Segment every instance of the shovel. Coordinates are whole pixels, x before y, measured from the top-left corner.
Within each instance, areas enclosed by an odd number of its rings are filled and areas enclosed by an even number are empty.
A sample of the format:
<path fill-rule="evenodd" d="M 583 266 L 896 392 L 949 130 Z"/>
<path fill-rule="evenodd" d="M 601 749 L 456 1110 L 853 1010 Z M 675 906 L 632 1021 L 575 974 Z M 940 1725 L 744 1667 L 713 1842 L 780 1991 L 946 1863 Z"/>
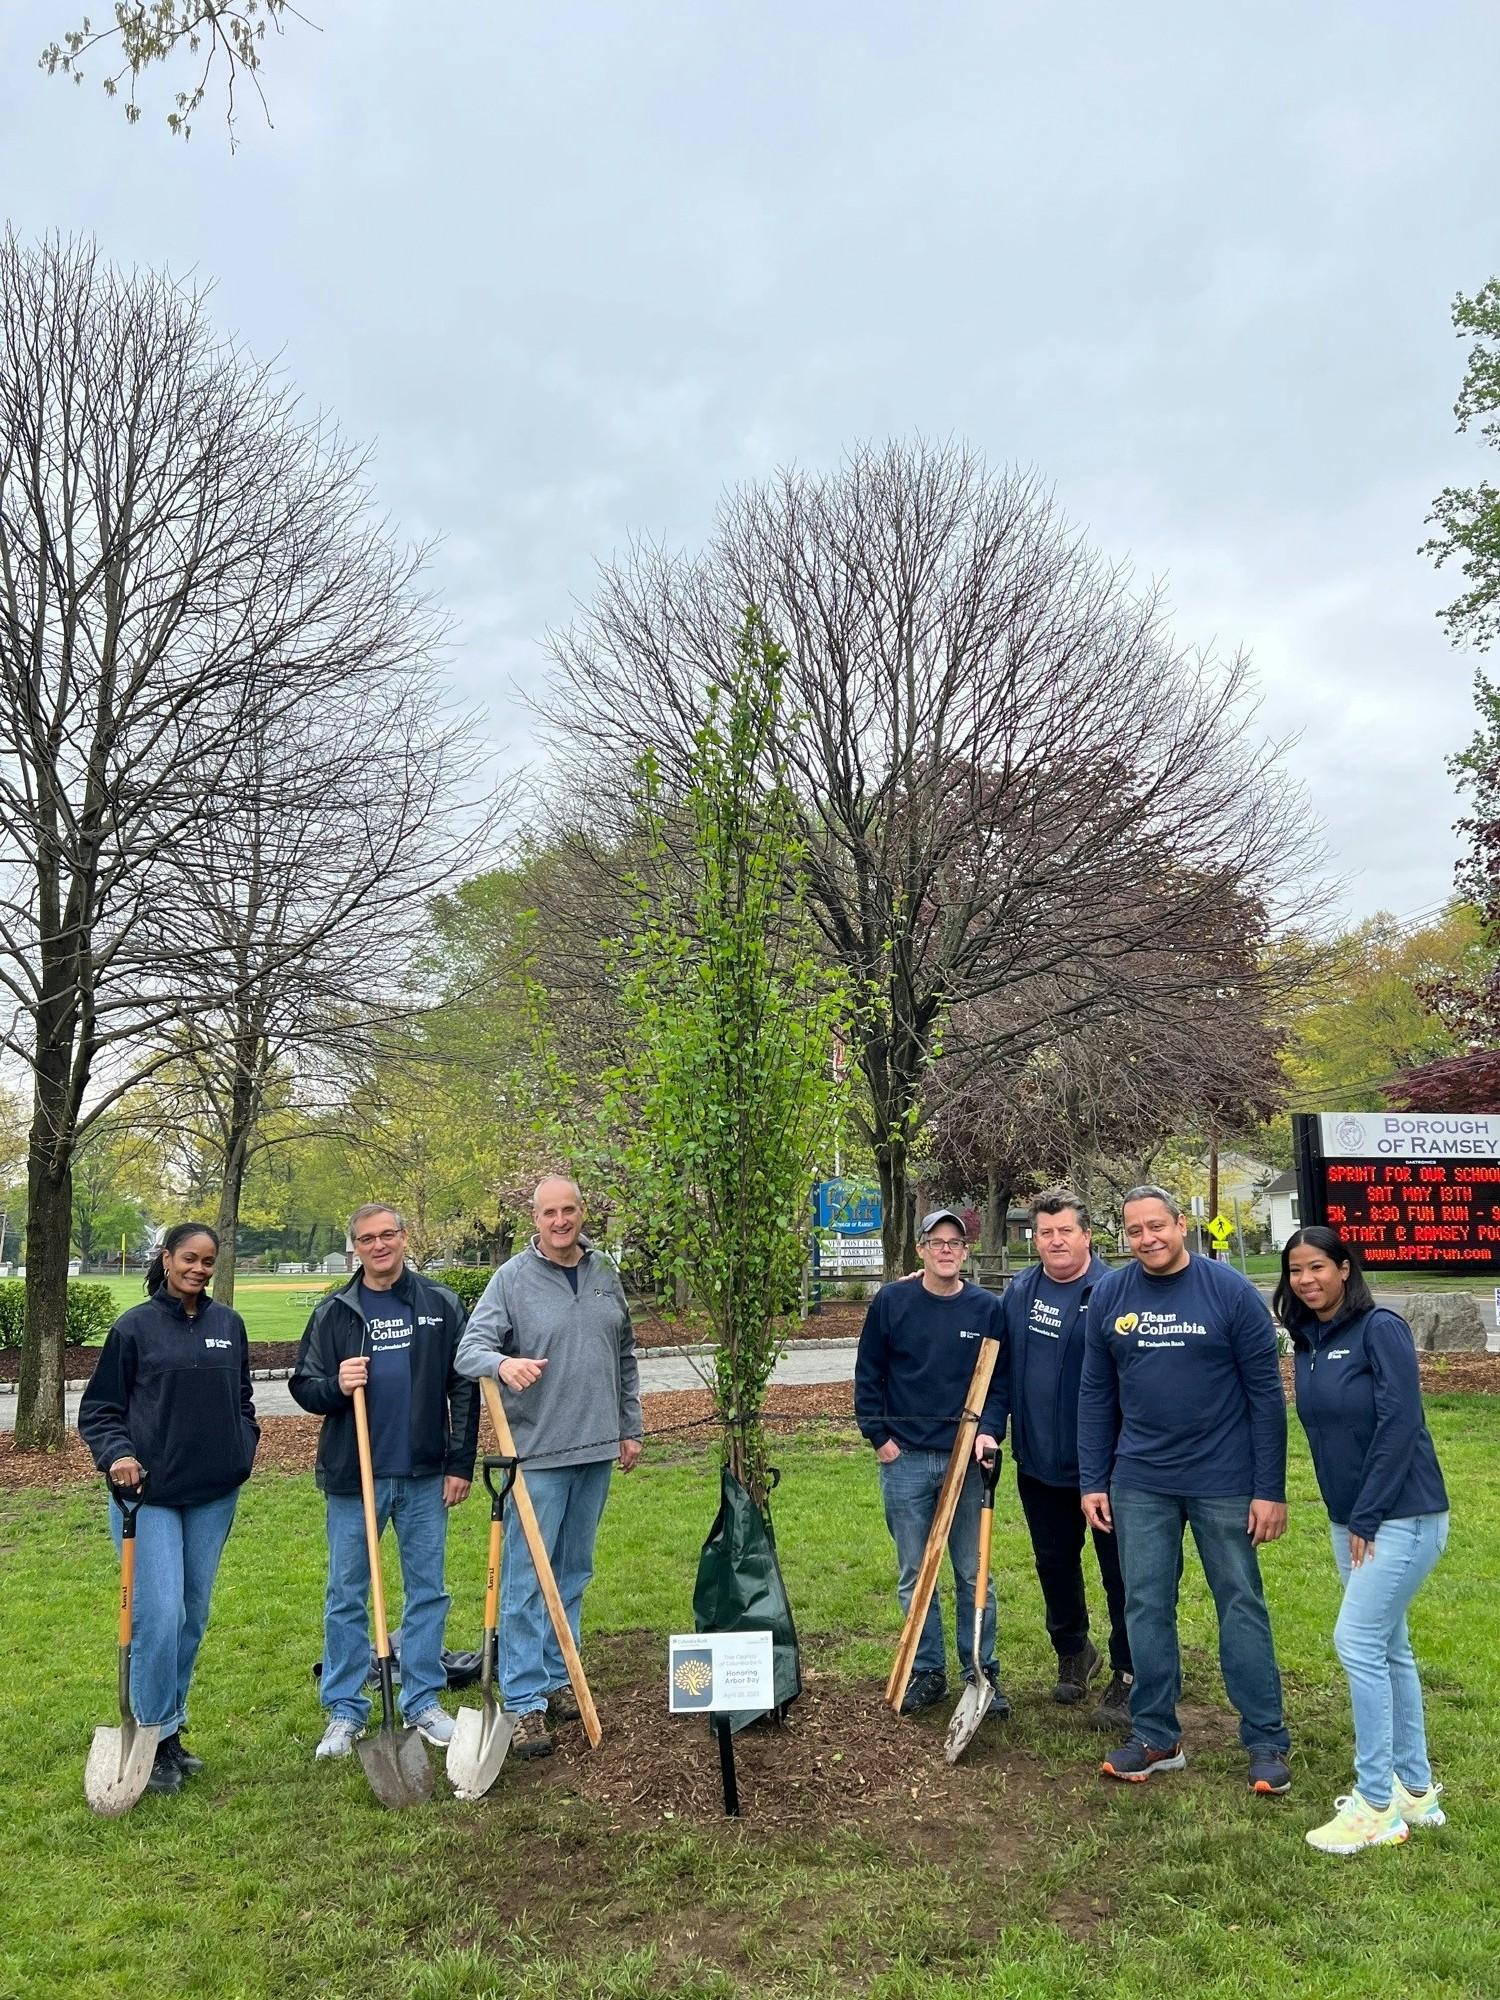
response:
<path fill-rule="evenodd" d="M 966 1687 L 951 1720 L 945 1741 L 944 1754 L 947 1763 L 954 1764 L 972 1741 L 996 1696 L 981 1660 L 981 1632 L 989 1590 L 990 1559 L 994 1504 L 999 1468 L 998 1454 L 990 1452 L 981 1460 L 982 1492 L 979 1532 L 972 1659 L 974 1678 Z"/>
<path fill-rule="evenodd" d="M 383 1716 L 377 1733 L 360 1739 L 355 1746 L 370 1786 L 380 1804 L 394 1809 L 426 1802 L 432 1791 L 432 1771 L 418 1731 L 396 1726 L 391 1651 L 385 1604 L 365 1389 L 361 1384 L 352 1391 L 356 1428 Z"/>
<path fill-rule="evenodd" d="M 447 1775 L 459 1798 L 469 1800 L 480 1798 L 493 1784 L 507 1755 L 517 1718 L 498 1709 L 493 1689 L 498 1609 L 502 1514 L 505 1497 L 515 1480 L 516 1459 L 487 1455 L 483 1461 L 483 1478 L 492 1500 L 485 1604 L 480 1708 L 462 1708 L 455 1718 L 455 1730 L 446 1754 Z M 496 1470 L 503 1470 L 503 1482 L 498 1488 L 493 1477 Z"/>
<path fill-rule="evenodd" d="M 133 1625 L 136 1518 L 142 1503 L 144 1475 L 133 1500 L 126 1498 L 127 1491 L 109 1482 L 110 1492 L 122 1515 L 121 1576 L 118 1640 L 118 1689 L 120 1726 L 102 1725 L 96 1728 L 86 1763 L 84 1785 L 87 1803 L 96 1814 L 119 1817 L 130 1810 L 142 1795 L 152 1770 L 160 1733 L 159 1725 L 143 1726 L 135 1720 L 130 1703 L 130 1671 Z"/>

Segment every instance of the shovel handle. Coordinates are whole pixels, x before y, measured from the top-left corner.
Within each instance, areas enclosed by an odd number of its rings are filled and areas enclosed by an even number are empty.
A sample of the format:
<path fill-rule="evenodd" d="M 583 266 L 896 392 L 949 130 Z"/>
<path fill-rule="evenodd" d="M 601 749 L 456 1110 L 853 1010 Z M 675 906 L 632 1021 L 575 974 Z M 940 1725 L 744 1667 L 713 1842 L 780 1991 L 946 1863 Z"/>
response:
<path fill-rule="evenodd" d="M 146 1476 L 144 1472 L 140 1483 L 132 1487 L 121 1486 L 105 1475 L 110 1496 L 122 1517 L 121 1563 L 118 1625 L 118 1645 L 126 1654 L 132 1643 L 133 1631 L 133 1599 L 135 1568 L 137 1516 L 143 1503 Z"/>
<path fill-rule="evenodd" d="M 518 1463 L 514 1480 L 513 1500 L 573 1692 L 577 1700 L 585 1733 L 590 1746 L 596 1749 L 602 1740 L 602 1730 L 556 1583 L 545 1544 L 527 1489 L 524 1475 Z M 502 1453 L 513 1458 L 517 1457 L 514 1441 L 495 1377 L 480 1377 L 480 1386 Z"/>
<path fill-rule="evenodd" d="M 362 1384 L 352 1390 L 358 1452 L 377 1656 L 382 1659 L 388 1658 L 390 1651 L 380 1554 L 373 1468 L 365 1390 Z"/>

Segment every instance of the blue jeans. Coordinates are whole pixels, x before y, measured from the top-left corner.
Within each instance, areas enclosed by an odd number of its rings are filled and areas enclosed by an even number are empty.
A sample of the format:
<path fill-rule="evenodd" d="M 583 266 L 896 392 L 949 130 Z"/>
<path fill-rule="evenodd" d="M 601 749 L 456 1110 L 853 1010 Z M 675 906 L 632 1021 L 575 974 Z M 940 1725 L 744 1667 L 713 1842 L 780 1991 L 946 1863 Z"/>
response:
<path fill-rule="evenodd" d="M 898 1562 L 898 1591 L 903 1614 L 909 1607 L 949 1462 L 950 1453 L 902 1448 L 898 1458 L 878 1465 L 886 1522 L 895 1543 Z M 979 1468 L 971 1459 L 948 1536 L 948 1551 L 954 1575 L 957 1649 L 965 1679 L 973 1676 L 974 1624 L 982 1482 Z M 938 1594 L 934 1591 L 913 1660 L 913 1673 L 945 1672 L 944 1634 Z M 987 1588 L 980 1644 L 981 1665 L 988 1671 L 996 1666 L 996 1601 L 992 1582 Z"/>
<path fill-rule="evenodd" d="M 1240 1715 L 1240 1742 L 1249 1751 L 1265 1749 L 1285 1755 L 1291 1742 L 1283 1717 L 1282 1692 L 1257 1555 L 1246 1531 L 1251 1497 L 1175 1497 L 1115 1485 L 1110 1496 L 1126 1591 L 1126 1619 L 1134 1672 L 1131 1696 L 1132 1733 L 1156 1749 L 1174 1747 L 1182 1735 L 1176 1709 L 1183 1685 L 1176 1619 L 1185 1529 L 1190 1525 L 1218 1617 L 1220 1667 L 1229 1699 Z"/>
<path fill-rule="evenodd" d="M 443 1475 L 375 1479 L 378 1528 L 394 1523 L 403 1587 L 400 1708 L 408 1721 L 432 1705 L 447 1683 L 441 1656 L 450 1600 L 443 1583 L 448 1510 L 442 1502 Z M 320 1699 L 326 1709 L 363 1727 L 372 1705 L 363 1690 L 370 1671 L 369 1570 L 362 1502 L 358 1495 L 325 1495 L 329 1557 Z"/>
<path fill-rule="evenodd" d="M 136 1520 L 136 1562 L 130 1680 L 132 1710 L 138 1723 L 158 1726 L 164 1736 L 180 1730 L 186 1725 L 188 1691 L 208 1617 L 213 1580 L 237 1509 L 237 1489 L 215 1500 L 184 1508 L 142 1505 Z M 112 1499 L 109 1508 L 110 1529 L 117 1551 L 122 1543 L 123 1517 Z"/>
<path fill-rule="evenodd" d="M 507 1514 L 502 1560 L 499 1650 L 500 1677 L 505 1709 L 515 1715 L 546 1710 L 546 1694 L 569 1679 L 531 1557 L 513 1507 Z M 609 1490 L 613 1460 L 525 1471 L 526 1485 L 575 1645 L 580 1644 L 582 1596 L 592 1575 L 595 1540 Z"/>
<path fill-rule="evenodd" d="M 1335 1648 L 1349 1682 L 1355 1734 L 1355 1785 L 1370 1805 L 1387 1805 L 1392 1797 L 1392 1772 L 1412 1793 L 1421 1794 L 1433 1783 L 1426 1743 L 1421 1686 L 1407 1631 L 1406 1609 L 1447 1546 L 1450 1515 L 1444 1512 L 1384 1521 L 1365 1561 L 1356 1569 L 1352 1566 L 1346 1525 L 1330 1523 L 1335 1558 L 1345 1589 L 1334 1633 Z"/>

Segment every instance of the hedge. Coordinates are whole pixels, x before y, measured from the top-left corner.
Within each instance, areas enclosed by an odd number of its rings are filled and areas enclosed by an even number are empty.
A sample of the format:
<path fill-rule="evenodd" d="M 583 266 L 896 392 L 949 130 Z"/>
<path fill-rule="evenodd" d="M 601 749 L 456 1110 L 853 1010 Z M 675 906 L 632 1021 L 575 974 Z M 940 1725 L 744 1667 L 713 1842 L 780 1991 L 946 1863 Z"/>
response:
<path fill-rule="evenodd" d="M 83 1281 L 70 1281 L 67 1286 L 67 1341 L 71 1344 L 88 1344 L 102 1339 L 118 1315 L 115 1298 L 109 1285 Z M 23 1279 L 0 1280 L 0 1348 L 20 1348 L 24 1338 L 26 1285 Z"/>
<path fill-rule="evenodd" d="M 467 1311 L 472 1311 L 493 1275 L 490 1268 L 464 1267 L 452 1267 L 423 1274 L 431 1281 L 445 1286 L 456 1294 Z M 345 1275 L 335 1280 L 325 1288 L 325 1297 L 341 1289 L 350 1281 Z"/>

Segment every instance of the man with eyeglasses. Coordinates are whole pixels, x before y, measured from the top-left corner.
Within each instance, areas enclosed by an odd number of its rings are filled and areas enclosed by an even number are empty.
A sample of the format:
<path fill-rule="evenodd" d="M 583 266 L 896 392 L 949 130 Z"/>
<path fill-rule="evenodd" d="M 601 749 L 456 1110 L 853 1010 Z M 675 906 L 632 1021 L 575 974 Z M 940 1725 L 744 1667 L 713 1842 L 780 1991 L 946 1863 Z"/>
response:
<path fill-rule="evenodd" d="M 450 1741 L 454 1725 L 437 1700 L 447 1681 L 441 1657 L 449 1603 L 444 1583 L 447 1511 L 468 1497 L 477 1448 L 480 1401 L 475 1383 L 455 1371 L 455 1356 L 466 1318 L 456 1294 L 407 1267 L 405 1221 L 391 1206 L 372 1202 L 354 1212 L 348 1231 L 360 1263 L 351 1280 L 316 1306 L 302 1338 L 289 1391 L 303 1408 L 322 1417 L 315 1478 L 325 1496 L 329 1559 L 320 1699 L 329 1719 L 315 1754 L 319 1760 L 347 1757 L 366 1725 L 370 1704 L 364 1690 L 370 1664 L 369 1579 L 353 1401 L 355 1388 L 365 1388 L 379 1528 L 394 1523 L 402 1574 L 401 1706 L 404 1720 L 437 1748 Z"/>
<path fill-rule="evenodd" d="M 876 1451 L 885 1515 L 898 1558 L 898 1590 L 903 1614 L 909 1606 L 957 1433 L 981 1338 L 995 1338 L 1002 1345 L 947 1543 L 954 1575 L 957 1652 L 970 1679 L 982 1483 L 978 1460 L 995 1451 L 1005 1427 L 1007 1369 L 999 1299 L 961 1276 L 968 1243 L 963 1219 L 952 1210 L 935 1210 L 922 1218 L 918 1232 L 919 1281 L 885 1283 L 870 1302 L 859 1341 L 855 1373 L 855 1416 L 860 1430 Z M 935 1592 L 921 1633 L 901 1713 L 913 1714 L 942 1700 L 948 1692 L 942 1612 Z M 981 1632 L 981 1666 L 997 1693 L 991 1712 L 999 1720 L 1010 1715 L 1009 1701 L 1000 1689 L 995 1647 L 995 1597 L 989 1588 Z"/>

